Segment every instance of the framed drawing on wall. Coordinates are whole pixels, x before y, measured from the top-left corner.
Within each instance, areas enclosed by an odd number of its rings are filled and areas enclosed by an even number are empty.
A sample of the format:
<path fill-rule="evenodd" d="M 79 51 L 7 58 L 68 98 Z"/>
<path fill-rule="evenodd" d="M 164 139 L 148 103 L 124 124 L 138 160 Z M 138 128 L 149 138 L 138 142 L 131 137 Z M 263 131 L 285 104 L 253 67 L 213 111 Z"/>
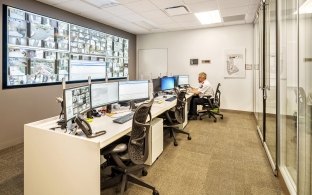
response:
<path fill-rule="evenodd" d="M 224 77 L 227 78 L 244 78 L 246 77 L 245 62 L 245 48 L 241 49 L 237 49 L 227 50 L 225 52 L 226 61 L 224 71 Z"/>

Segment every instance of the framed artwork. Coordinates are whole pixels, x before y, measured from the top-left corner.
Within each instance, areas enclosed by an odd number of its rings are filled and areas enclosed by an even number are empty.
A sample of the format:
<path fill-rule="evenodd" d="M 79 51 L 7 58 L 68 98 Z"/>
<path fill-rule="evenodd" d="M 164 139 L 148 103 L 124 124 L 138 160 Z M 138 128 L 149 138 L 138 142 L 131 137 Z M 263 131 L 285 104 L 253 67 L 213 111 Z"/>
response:
<path fill-rule="evenodd" d="M 226 61 L 224 71 L 225 78 L 244 78 L 246 77 L 245 62 L 245 48 L 241 49 L 237 49 L 227 50 L 225 52 Z"/>

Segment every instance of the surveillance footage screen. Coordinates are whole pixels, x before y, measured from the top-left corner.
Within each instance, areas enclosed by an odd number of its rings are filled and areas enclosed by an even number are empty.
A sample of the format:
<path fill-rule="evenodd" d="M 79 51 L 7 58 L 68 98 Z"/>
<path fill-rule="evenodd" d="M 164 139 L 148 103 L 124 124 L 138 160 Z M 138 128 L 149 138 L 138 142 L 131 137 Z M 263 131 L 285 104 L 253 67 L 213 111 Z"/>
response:
<path fill-rule="evenodd" d="M 78 113 L 82 113 L 90 109 L 91 108 L 90 101 L 90 89 L 89 84 L 88 86 L 84 86 L 68 89 L 66 89 L 64 94 L 65 100 L 65 119 L 68 120 L 69 120 L 75 117 Z"/>

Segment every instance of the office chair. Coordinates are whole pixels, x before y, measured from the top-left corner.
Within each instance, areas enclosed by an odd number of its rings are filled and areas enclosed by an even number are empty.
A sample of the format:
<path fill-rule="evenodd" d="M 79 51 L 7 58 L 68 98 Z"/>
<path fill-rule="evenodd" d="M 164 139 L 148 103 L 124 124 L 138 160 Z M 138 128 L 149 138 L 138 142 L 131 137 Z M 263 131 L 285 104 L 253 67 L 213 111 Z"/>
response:
<path fill-rule="evenodd" d="M 188 135 L 188 140 L 191 140 L 191 134 L 182 130 L 178 129 L 180 125 L 184 123 L 185 121 L 185 112 L 186 96 L 185 98 L 186 93 L 185 91 L 181 91 L 177 89 L 174 90 L 176 90 L 177 98 L 177 103 L 175 107 L 171 110 L 166 111 L 163 117 L 164 119 L 164 128 L 169 129 L 170 133 L 170 136 L 173 137 L 174 142 L 174 146 L 178 146 L 178 142 L 177 144 L 175 133 L 180 133 Z"/>
<path fill-rule="evenodd" d="M 217 120 L 216 116 L 220 116 L 221 119 L 223 119 L 223 114 L 220 113 L 220 103 L 221 93 L 219 87 L 220 89 L 221 84 L 219 82 L 216 89 L 215 95 L 213 98 L 209 96 L 204 96 L 204 98 L 207 98 L 208 102 L 203 105 L 203 110 L 199 113 L 203 113 L 200 116 L 200 120 L 202 120 L 203 116 L 206 116 L 206 114 L 209 118 L 212 117 L 214 118 L 214 122 L 218 121 Z"/>
<path fill-rule="evenodd" d="M 147 176 L 147 171 L 144 166 L 144 162 L 147 160 L 148 156 L 149 147 L 148 136 L 150 127 L 151 119 L 151 115 L 150 110 L 154 100 L 149 101 L 151 102 L 141 104 L 135 111 L 133 118 L 131 135 L 128 144 L 122 143 L 119 144 L 104 150 L 102 153 L 108 159 L 112 160 L 115 165 L 110 167 L 111 171 L 111 178 L 103 182 L 101 186 L 102 190 L 113 186 L 121 183 L 120 193 L 123 194 L 127 187 L 128 181 L 133 183 L 153 190 L 153 195 L 159 195 L 159 193 L 154 186 L 145 182 L 133 174 L 141 170 L 143 176 Z M 150 118 L 149 122 L 146 122 L 148 115 Z"/>

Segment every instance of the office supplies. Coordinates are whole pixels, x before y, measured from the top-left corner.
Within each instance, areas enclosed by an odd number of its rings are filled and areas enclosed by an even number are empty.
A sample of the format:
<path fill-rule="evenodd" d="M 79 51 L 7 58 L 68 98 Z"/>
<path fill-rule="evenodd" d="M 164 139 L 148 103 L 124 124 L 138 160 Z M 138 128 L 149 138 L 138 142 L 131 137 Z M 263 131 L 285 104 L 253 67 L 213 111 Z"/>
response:
<path fill-rule="evenodd" d="M 174 89 L 174 85 L 175 81 L 174 77 L 165 77 L 161 78 L 161 90 L 163 91 L 167 90 L 171 90 Z"/>
<path fill-rule="evenodd" d="M 92 138 L 102 135 L 103 135 L 107 132 L 104 130 L 95 132 L 94 134 L 92 131 L 92 129 L 88 122 L 84 119 L 82 115 L 78 114 L 75 119 L 75 121 L 76 123 L 83 132 L 88 138 Z"/>
<path fill-rule="evenodd" d="M 122 124 L 126 122 L 127 122 L 133 118 L 134 113 L 132 112 L 130 112 L 130 113 L 117 118 L 112 121 L 116 123 Z"/>
<path fill-rule="evenodd" d="M 170 97 L 166 99 L 165 100 L 165 101 L 169 101 L 170 102 L 176 100 L 176 96 L 171 96 L 173 97 Z"/>

